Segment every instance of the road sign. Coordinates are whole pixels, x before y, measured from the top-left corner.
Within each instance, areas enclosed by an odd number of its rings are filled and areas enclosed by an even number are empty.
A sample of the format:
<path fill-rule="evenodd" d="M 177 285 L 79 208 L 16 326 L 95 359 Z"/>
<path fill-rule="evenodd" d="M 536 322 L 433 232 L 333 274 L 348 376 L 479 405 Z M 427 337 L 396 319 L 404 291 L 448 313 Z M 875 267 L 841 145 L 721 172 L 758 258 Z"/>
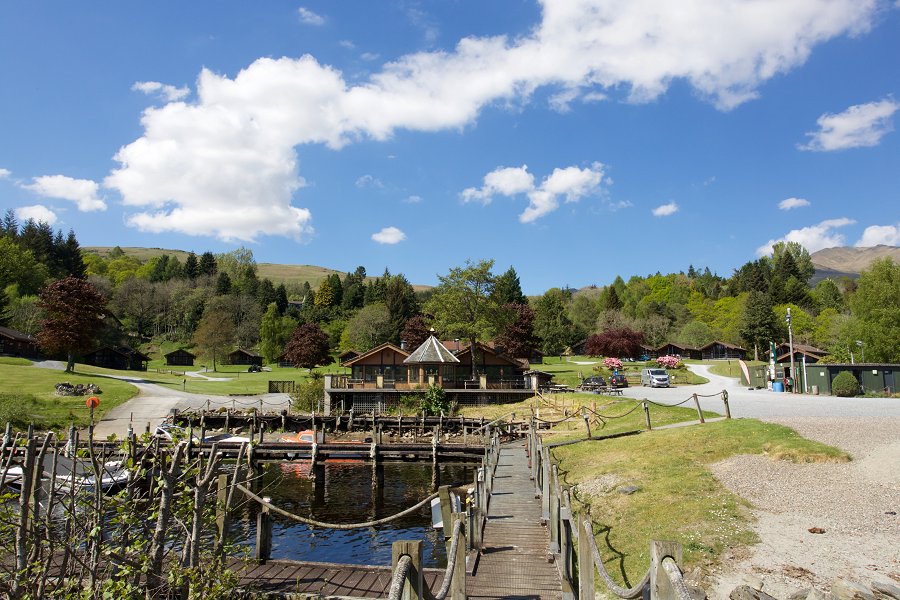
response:
<path fill-rule="evenodd" d="M 91 396 L 86 399 L 86 406 L 92 409 L 96 408 L 100 403 L 100 399 L 95 396 Z"/>

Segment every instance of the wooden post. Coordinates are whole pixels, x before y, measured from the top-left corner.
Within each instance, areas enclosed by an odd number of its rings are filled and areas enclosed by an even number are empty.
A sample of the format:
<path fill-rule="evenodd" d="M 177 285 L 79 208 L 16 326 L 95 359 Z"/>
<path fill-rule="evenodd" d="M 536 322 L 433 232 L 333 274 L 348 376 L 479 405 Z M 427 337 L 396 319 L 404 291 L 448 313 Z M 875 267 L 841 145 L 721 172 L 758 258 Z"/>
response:
<path fill-rule="evenodd" d="M 550 516 L 550 470 L 549 449 L 545 447 L 542 450 L 542 472 L 541 476 L 542 488 L 542 523 L 546 524 L 549 520 Z"/>
<path fill-rule="evenodd" d="M 650 417 L 650 413 L 649 406 L 646 400 L 641 403 L 642 404 L 645 416 L 646 427 L 648 431 L 652 430 Z"/>
<path fill-rule="evenodd" d="M 216 518 L 216 523 L 219 539 L 224 539 L 227 515 L 226 508 L 228 485 L 228 474 L 222 474 L 218 476 L 217 483 Z"/>
<path fill-rule="evenodd" d="M 591 431 L 590 426 L 589 419 L 587 415 L 587 411 L 583 409 L 582 413 L 582 417 L 584 420 L 587 434 L 586 435 L 586 439 L 590 439 L 591 437 Z"/>
<path fill-rule="evenodd" d="M 705 420 L 703 416 L 698 397 L 695 392 L 692 396 L 694 401 L 698 415 L 699 423 L 705 423 Z"/>
<path fill-rule="evenodd" d="M 270 510 L 267 505 L 262 505 L 257 516 L 256 547 L 255 557 L 261 564 L 269 560 L 271 556 L 272 536 L 272 526 Z M 269 503 L 270 497 L 265 497 L 262 499 Z"/>
<path fill-rule="evenodd" d="M 461 528 L 455 556 L 453 557 L 454 563 L 454 567 L 451 584 L 450 593 L 451 600 L 466 600 L 466 559 L 467 539 L 465 523 L 466 523 L 465 513 L 454 513 L 452 518 L 454 522 L 458 520 L 462 521 L 463 525 Z"/>
<path fill-rule="evenodd" d="M 230 423 L 231 411 L 230 409 L 226 409 L 225 423 L 224 428 L 224 432 L 226 433 L 230 433 Z"/>
<path fill-rule="evenodd" d="M 593 599 L 595 594 L 594 579 L 595 567 L 590 547 L 589 536 L 593 536 L 593 532 L 583 515 L 578 515 L 578 522 L 579 533 L 578 538 L 578 554 L 579 598 L 583 600 Z"/>
<path fill-rule="evenodd" d="M 558 554 L 560 550 L 560 497 L 557 492 L 558 482 L 558 468 L 556 464 L 551 467 L 551 480 L 549 488 L 550 502 L 549 500 L 550 514 L 549 530 L 550 534 L 550 551 L 554 554 Z"/>
<path fill-rule="evenodd" d="M 449 554 L 449 541 L 452 535 L 453 526 L 452 517 L 452 507 L 450 493 L 450 486 L 444 485 L 438 488 L 442 519 L 444 537 L 448 552 Z M 448 556 L 448 561 L 453 558 Z"/>
<path fill-rule="evenodd" d="M 728 396 L 728 392 L 725 390 L 723 390 L 722 393 L 726 416 L 727 419 L 731 419 L 731 416 Z"/>
<path fill-rule="evenodd" d="M 676 593 L 662 565 L 663 558 L 672 557 L 680 568 L 682 561 L 682 546 L 674 541 L 651 541 L 650 554 L 651 563 L 650 570 L 650 591 L 652 600 L 678 600 Z"/>
<path fill-rule="evenodd" d="M 402 556 L 408 555 L 411 559 L 411 571 L 404 582 L 402 592 L 400 596 L 401 600 L 420 600 L 424 599 L 423 588 L 422 557 L 422 547 L 423 543 L 420 539 L 415 541 L 397 541 L 392 543 L 392 571 L 396 569 L 397 564 Z"/>

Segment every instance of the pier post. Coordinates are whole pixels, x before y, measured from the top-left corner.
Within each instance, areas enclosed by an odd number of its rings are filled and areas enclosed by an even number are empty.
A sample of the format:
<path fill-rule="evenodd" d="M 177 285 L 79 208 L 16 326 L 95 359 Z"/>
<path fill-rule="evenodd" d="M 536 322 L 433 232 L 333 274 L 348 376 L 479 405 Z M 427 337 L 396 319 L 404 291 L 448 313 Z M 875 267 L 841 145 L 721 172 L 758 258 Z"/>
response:
<path fill-rule="evenodd" d="M 226 520 L 227 516 L 226 509 L 228 486 L 228 474 L 222 474 L 218 476 L 217 483 L 216 516 L 216 523 L 218 534 L 218 539 L 224 539 L 225 534 Z"/>
<path fill-rule="evenodd" d="M 593 598 L 595 593 L 594 582 L 594 566 L 592 554 L 590 549 L 589 536 L 593 536 L 593 532 L 590 527 L 586 527 L 586 523 L 583 514 L 579 514 L 578 519 L 579 536 L 578 537 L 578 566 L 579 588 L 579 598 Z"/>
<path fill-rule="evenodd" d="M 404 556 L 409 556 L 411 560 L 410 572 L 404 581 L 401 596 L 401 600 L 420 600 L 424 599 L 423 590 L 422 551 L 423 542 L 420 539 L 415 541 L 397 541 L 392 543 L 392 572 L 396 570 L 400 558 Z"/>
<path fill-rule="evenodd" d="M 542 466 L 541 480 L 542 486 L 542 523 L 546 524 L 549 520 L 550 516 L 550 478 L 550 468 L 549 449 L 545 447 L 542 450 L 542 454 L 541 458 Z"/>
<path fill-rule="evenodd" d="M 255 557 L 260 563 L 264 563 L 271 558 L 272 528 L 270 509 L 267 505 L 262 505 L 257 516 L 256 547 Z M 270 502 L 270 497 L 264 497 L 263 500 Z"/>
<path fill-rule="evenodd" d="M 450 591 L 450 596 L 451 600 L 466 600 L 466 568 L 467 542 L 465 513 L 454 513 L 452 519 L 454 523 L 458 520 L 463 521 L 463 527 L 461 528 L 455 556 L 451 558 L 454 560 L 454 567 Z"/>
<path fill-rule="evenodd" d="M 682 564 L 682 546 L 675 542 L 653 540 L 650 547 L 650 597 L 656 600 L 676 600 L 678 597 L 663 567 L 663 559 L 670 556 L 680 568 Z"/>
<path fill-rule="evenodd" d="M 453 559 L 449 556 L 450 542 L 453 530 L 452 514 L 453 515 L 449 486 L 444 485 L 438 488 L 442 519 L 443 533 L 448 557 L 448 561 Z"/>

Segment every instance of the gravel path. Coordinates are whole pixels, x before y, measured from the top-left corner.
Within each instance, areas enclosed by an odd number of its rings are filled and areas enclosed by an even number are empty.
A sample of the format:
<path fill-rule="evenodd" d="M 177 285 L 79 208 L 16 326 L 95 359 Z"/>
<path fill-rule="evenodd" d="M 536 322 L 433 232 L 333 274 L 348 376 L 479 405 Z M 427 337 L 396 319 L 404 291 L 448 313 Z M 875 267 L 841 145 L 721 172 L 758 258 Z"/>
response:
<path fill-rule="evenodd" d="M 753 503 L 760 543 L 739 555 L 726 555 L 724 565 L 712 574 L 717 583 L 708 589 L 711 598 L 726 598 L 735 586 L 751 581 L 748 575 L 762 581 L 766 592 L 778 598 L 785 598 L 795 591 L 811 587 L 827 592 L 834 578 L 845 577 L 862 582 L 877 580 L 900 584 L 900 419 L 896 417 L 789 417 L 765 419 L 792 427 L 802 436 L 842 448 L 850 453 L 854 460 L 848 463 L 812 464 L 794 464 L 761 456 L 736 456 L 713 466 L 713 473 L 726 487 Z M 824 533 L 810 533 L 809 528 L 822 528 Z"/>

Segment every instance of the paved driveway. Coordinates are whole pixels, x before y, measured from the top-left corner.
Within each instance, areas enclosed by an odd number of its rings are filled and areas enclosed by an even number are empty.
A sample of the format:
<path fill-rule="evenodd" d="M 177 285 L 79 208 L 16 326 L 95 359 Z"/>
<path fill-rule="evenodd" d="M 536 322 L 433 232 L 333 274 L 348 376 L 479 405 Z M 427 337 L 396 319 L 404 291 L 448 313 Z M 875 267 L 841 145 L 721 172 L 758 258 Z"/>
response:
<path fill-rule="evenodd" d="M 719 393 L 724 389 L 728 391 L 732 417 L 770 418 L 799 416 L 876 417 L 892 416 L 900 417 L 900 398 L 840 398 L 832 396 L 783 393 L 777 393 L 766 390 L 751 390 L 738 384 L 738 379 L 711 374 L 708 365 L 689 364 L 688 369 L 710 380 L 707 384 L 664 388 L 653 388 L 637 386 L 625 390 L 625 396 L 668 404 L 677 404 L 695 392 L 699 395 Z M 723 414 L 724 407 L 720 397 L 700 398 L 701 408 Z"/>

